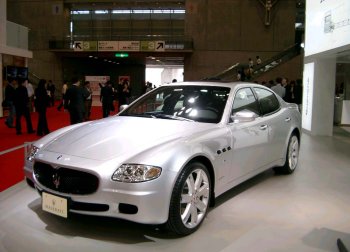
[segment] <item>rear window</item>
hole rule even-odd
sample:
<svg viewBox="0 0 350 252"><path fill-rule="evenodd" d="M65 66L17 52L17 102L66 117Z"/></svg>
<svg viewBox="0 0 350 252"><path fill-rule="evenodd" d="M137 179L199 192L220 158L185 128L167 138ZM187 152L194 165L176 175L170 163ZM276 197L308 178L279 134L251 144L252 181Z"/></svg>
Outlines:
<svg viewBox="0 0 350 252"><path fill-rule="evenodd" d="M280 108L280 104L277 98L274 93L266 89L260 88L254 88L255 91L258 97L259 102L262 114L265 115L273 113L279 110Z"/></svg>

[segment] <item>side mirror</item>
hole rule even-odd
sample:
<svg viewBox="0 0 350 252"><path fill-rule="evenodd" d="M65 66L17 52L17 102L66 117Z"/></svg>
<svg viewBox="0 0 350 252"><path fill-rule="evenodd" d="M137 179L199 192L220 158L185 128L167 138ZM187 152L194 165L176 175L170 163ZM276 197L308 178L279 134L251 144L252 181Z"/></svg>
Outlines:
<svg viewBox="0 0 350 252"><path fill-rule="evenodd" d="M122 105L119 107L119 112L120 112L127 108L129 106L126 104Z"/></svg>
<svg viewBox="0 0 350 252"><path fill-rule="evenodd" d="M255 119L259 117L256 113L249 110L243 110L238 112L237 112L232 115L231 118L232 122L236 123L247 122L251 122L255 120Z"/></svg>

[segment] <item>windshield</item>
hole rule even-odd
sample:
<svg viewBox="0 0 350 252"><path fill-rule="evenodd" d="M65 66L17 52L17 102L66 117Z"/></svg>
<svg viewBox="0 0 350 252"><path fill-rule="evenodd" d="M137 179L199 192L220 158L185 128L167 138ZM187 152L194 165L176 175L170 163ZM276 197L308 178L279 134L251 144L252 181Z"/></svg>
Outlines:
<svg viewBox="0 0 350 252"><path fill-rule="evenodd" d="M148 117L165 119L195 121L199 122L214 123L220 122L230 90L231 89L226 87L204 86L184 86L173 85L160 87L150 92L140 100L130 106L118 116L131 116Z"/></svg>

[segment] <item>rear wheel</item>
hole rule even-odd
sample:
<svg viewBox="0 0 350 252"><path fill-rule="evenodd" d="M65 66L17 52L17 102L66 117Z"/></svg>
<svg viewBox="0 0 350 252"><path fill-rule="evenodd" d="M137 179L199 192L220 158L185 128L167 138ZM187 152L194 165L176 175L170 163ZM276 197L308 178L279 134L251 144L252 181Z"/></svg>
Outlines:
<svg viewBox="0 0 350 252"><path fill-rule="evenodd" d="M187 235L192 233L197 230L203 221L208 211L210 199L210 190L211 188L210 177L207 169L202 163L194 162L187 165L182 171L175 184L171 199L169 211L169 218L166 226L172 231L180 235Z"/></svg>
<svg viewBox="0 0 350 252"><path fill-rule="evenodd" d="M299 158L299 141L298 137L294 134L292 134L289 140L286 156L286 160L284 165L282 167L278 167L274 168L275 171L279 173L288 174L292 174L297 167Z"/></svg>

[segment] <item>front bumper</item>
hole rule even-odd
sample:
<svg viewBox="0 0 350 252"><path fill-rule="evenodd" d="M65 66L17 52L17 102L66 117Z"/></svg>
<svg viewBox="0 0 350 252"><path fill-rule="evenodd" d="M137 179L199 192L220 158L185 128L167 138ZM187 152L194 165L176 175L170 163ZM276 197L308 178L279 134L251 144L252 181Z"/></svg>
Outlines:
<svg viewBox="0 0 350 252"><path fill-rule="evenodd" d="M90 194L81 195L59 192L49 188L40 183L33 174L33 163L27 161L24 168L26 179L33 181L36 188L40 194L44 192L69 199L68 211L81 214L100 216L105 216L123 219L139 223L148 224L162 224L166 222L168 218L170 199L174 182L177 176L176 172L163 170L161 175L156 179L150 181L138 183L131 183L117 182L110 179L115 169L115 165L111 168L108 162L99 164L76 157L69 157L70 163L75 163L75 167L69 169L89 172L94 174L99 179L98 187L96 191ZM76 163L88 164L95 168L93 169L86 167L78 167ZM45 160L39 160L42 162L50 161L50 153L45 155ZM53 166L62 166L65 164L47 163Z"/></svg>
<svg viewBox="0 0 350 252"><path fill-rule="evenodd" d="M127 190L123 189L109 188L101 188L96 193L89 195L75 195L63 194L46 188L35 182L35 186L39 193L46 192L58 196L69 198L70 202L69 208L69 212L73 212L81 214L101 216L105 216L123 219L146 224L161 224L166 222L168 218L169 204L170 201L168 193L164 193L169 190L137 190L138 186L130 185L135 187Z"/></svg>

